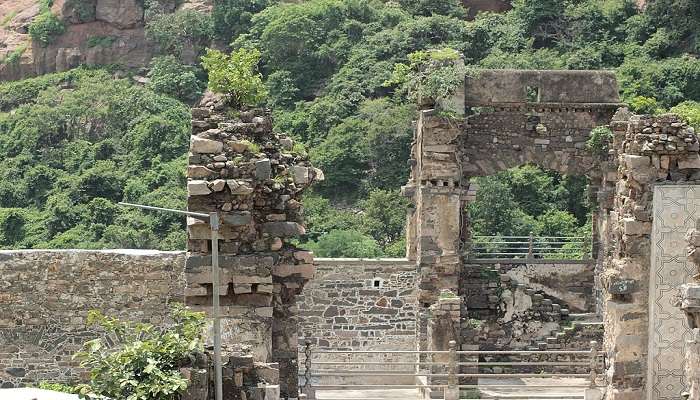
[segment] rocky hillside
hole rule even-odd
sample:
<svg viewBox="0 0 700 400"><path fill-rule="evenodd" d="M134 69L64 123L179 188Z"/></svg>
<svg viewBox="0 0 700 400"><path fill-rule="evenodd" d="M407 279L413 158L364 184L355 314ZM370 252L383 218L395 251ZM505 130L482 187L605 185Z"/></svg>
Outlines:
<svg viewBox="0 0 700 400"><path fill-rule="evenodd" d="M211 10L210 0L179 1L175 0L144 1L138 0L16 0L0 2L0 80L16 80L48 73L65 71L80 65L104 65L115 64L129 68L145 66L153 55L153 46L146 38L145 27L150 15L182 9L195 9L206 12ZM56 17L63 27L55 30L49 40L43 42L30 35L31 26L44 17L47 12ZM145 10L143 4L148 4L152 8Z"/></svg>

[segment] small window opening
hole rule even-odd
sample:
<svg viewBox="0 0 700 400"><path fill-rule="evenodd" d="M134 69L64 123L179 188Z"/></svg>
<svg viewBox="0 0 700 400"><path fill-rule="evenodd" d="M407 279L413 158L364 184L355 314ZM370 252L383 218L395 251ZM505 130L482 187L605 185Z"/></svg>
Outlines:
<svg viewBox="0 0 700 400"><path fill-rule="evenodd" d="M372 282L372 287L375 288L382 288L383 286L383 280L380 278L375 278Z"/></svg>
<svg viewBox="0 0 700 400"><path fill-rule="evenodd" d="M538 102L540 101L540 97L539 88L535 86L527 86L526 89L526 94L527 102L534 103Z"/></svg>

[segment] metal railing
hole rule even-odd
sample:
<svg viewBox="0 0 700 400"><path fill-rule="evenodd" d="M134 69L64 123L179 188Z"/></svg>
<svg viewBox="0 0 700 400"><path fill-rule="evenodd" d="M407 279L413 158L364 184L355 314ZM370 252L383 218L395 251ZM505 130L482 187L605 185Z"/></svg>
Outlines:
<svg viewBox="0 0 700 400"><path fill-rule="evenodd" d="M448 351L381 351L327 350L313 349L310 341L306 340L304 356L300 361L301 368L299 373L303 380L299 387L308 400L314 400L318 390L417 389L427 398L439 398L440 391L444 400L459 400L460 390L499 389L547 389L575 388L584 391L601 386L598 381L603 368L603 355L598 349L598 342L590 342L591 349L587 351L548 350L542 351L458 351L455 341L450 341ZM504 383L479 383L478 378L548 378L580 378L577 382L570 381L532 384L533 379L526 386L514 384L511 379ZM493 366L506 367L512 371L506 373L493 373ZM565 368L578 368L576 373L556 372ZM370 361L353 360L354 356L362 356ZM334 394L333 400L346 400L341 396ZM386 360L400 355L402 361ZM322 382L334 378L343 382ZM378 381L382 377L391 383ZM355 376L363 383L355 383ZM368 396L364 400L373 400Z"/></svg>
<svg viewBox="0 0 700 400"><path fill-rule="evenodd" d="M473 236L468 244L467 253L468 258L476 260L493 259L555 260L580 260L589 259L591 254L591 246L589 238L577 236L535 236L531 234L527 236Z"/></svg>

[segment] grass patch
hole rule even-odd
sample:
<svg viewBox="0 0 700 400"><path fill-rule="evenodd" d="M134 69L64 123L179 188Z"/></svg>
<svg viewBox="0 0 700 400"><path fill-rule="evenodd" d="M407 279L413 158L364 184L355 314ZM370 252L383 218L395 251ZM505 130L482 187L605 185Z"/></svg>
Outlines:
<svg viewBox="0 0 700 400"><path fill-rule="evenodd" d="M0 59L0 65L8 65L18 63L27 48L27 44L24 44L14 50L10 53L4 58Z"/></svg>
<svg viewBox="0 0 700 400"><path fill-rule="evenodd" d="M93 36L88 39L86 43L89 48L100 47L107 48L111 47L117 38L113 36Z"/></svg>

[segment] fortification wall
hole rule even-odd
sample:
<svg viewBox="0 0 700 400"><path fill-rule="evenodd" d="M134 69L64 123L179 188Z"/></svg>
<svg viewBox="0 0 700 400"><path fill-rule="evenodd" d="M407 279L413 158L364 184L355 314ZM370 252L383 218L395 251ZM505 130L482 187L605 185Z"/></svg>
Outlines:
<svg viewBox="0 0 700 400"><path fill-rule="evenodd" d="M316 268L316 276L308 285L298 300L299 314L301 318L299 330L300 344L310 339L315 348L328 349L415 350L416 295L415 290L415 264L405 259L339 259L321 258L315 260Z"/></svg>
<svg viewBox="0 0 700 400"><path fill-rule="evenodd" d="M81 372L72 356L86 341L95 337L96 333L85 326L88 310L97 309L108 315L131 320L160 324L168 313L170 303L183 301L185 254L181 252L167 252L132 250L83 251L79 250L28 250L24 251L0 251L0 373L0 387L13 387L46 380L67 382L79 379Z"/></svg>

